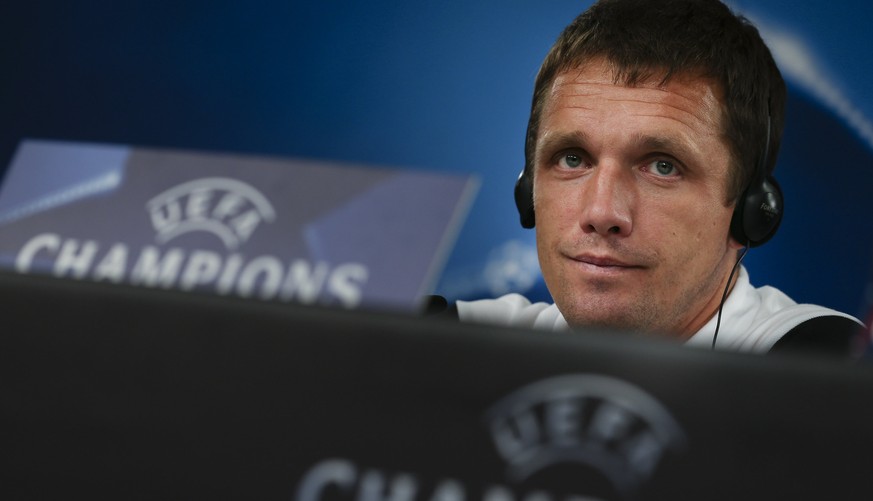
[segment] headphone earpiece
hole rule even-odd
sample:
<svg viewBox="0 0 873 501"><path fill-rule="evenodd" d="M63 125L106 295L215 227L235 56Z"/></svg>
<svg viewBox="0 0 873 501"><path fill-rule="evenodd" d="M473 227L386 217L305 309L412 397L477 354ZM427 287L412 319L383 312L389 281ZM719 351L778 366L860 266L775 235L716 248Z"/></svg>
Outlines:
<svg viewBox="0 0 873 501"><path fill-rule="evenodd" d="M750 247L756 247L765 243L775 234L782 220L783 208L783 197L781 189L773 176L767 176L763 179L752 183L738 200L732 217L730 230L732 236L737 242Z"/></svg>
<svg viewBox="0 0 873 501"><path fill-rule="evenodd" d="M775 178L767 174L767 164L769 157L771 138L771 120L768 103L768 113L766 125L766 140L763 153L756 167L752 181L737 201L732 218L730 228L731 236L740 243L749 247L755 247L766 243L776 232L782 220L783 208L783 194Z"/></svg>
<svg viewBox="0 0 873 501"><path fill-rule="evenodd" d="M524 168L520 174L515 185L514 195L516 206L518 210L522 227L529 229L534 228L535 224L535 214L533 200L533 185L531 177L528 173L528 169Z"/></svg>

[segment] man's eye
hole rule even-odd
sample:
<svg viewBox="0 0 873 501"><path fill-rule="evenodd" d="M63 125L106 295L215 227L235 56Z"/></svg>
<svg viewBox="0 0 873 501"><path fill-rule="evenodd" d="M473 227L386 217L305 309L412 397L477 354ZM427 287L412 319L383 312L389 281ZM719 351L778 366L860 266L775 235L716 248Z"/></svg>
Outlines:
<svg viewBox="0 0 873 501"><path fill-rule="evenodd" d="M572 154L565 154L559 159L559 163L561 167L569 168L573 169L577 168L582 165L583 161L582 157L578 155L570 153Z"/></svg>
<svg viewBox="0 0 873 501"><path fill-rule="evenodd" d="M648 166L648 170L652 173L661 176L673 176L678 174L678 170L676 168L673 163L665 160L657 160L652 162Z"/></svg>

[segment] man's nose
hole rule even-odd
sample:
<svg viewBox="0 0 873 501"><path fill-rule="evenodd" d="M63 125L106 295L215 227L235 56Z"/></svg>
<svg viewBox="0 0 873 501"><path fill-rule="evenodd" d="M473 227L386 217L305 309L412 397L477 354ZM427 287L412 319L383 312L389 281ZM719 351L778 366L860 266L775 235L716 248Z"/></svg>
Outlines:
<svg viewBox="0 0 873 501"><path fill-rule="evenodd" d="M605 236L613 235L626 236L632 232L632 206L634 195L632 174L617 164L597 165L592 174L585 180L580 203L582 209L580 221L580 225L585 233L595 233Z"/></svg>

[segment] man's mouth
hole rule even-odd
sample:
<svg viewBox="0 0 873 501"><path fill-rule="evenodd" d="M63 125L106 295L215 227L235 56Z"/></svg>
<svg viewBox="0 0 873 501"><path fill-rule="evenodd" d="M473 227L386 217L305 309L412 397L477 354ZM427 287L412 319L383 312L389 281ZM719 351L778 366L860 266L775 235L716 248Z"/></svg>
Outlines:
<svg viewBox="0 0 873 501"><path fill-rule="evenodd" d="M572 260L580 264L580 267L587 271L594 273L607 274L613 274L642 269L643 267L632 262L608 255L583 254L570 257Z"/></svg>

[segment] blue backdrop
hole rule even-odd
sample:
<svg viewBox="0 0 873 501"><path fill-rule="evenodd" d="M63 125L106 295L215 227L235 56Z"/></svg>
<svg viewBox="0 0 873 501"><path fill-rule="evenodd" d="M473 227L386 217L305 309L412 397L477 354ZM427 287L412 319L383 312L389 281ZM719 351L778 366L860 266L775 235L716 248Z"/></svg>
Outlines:
<svg viewBox="0 0 873 501"><path fill-rule="evenodd" d="M454 299L490 296L516 290L534 299L548 299L537 269L533 232L519 228L511 194L515 178L523 162L523 139L534 75L545 53L561 29L591 2L557 1L408 2L396 0L294 2L290 1L164 0L120 2L39 0L7 3L0 8L2 78L0 82L0 165L7 165L17 143L24 136L337 160L418 169L479 173L483 185L436 291ZM873 5L864 0L813 3L784 0L735 1L731 5L758 23L789 83L790 98L785 140L776 173L786 193L786 217L775 239L746 257L755 285L774 284L802 302L815 302L860 315L873 260L873 197L873 96L867 91L873 76L871 21Z"/></svg>

